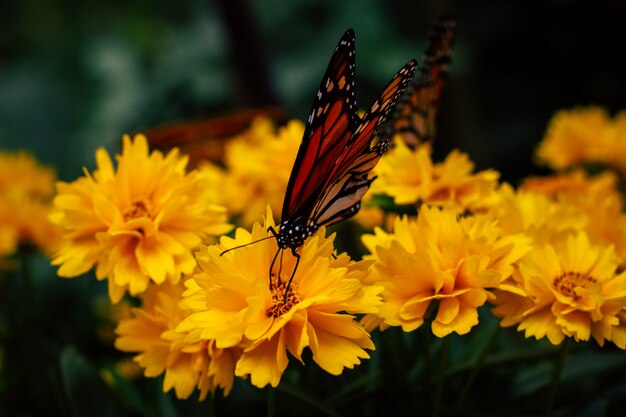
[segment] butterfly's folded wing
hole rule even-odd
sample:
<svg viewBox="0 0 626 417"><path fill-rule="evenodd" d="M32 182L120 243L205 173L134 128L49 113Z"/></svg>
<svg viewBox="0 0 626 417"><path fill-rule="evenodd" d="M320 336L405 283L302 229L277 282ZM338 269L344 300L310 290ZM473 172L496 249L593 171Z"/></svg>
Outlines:
<svg viewBox="0 0 626 417"><path fill-rule="evenodd" d="M354 32L351 28L343 36L334 52L319 89L316 94L314 102L288 184L283 205L283 219L302 216L308 217L319 197L336 161L352 135L358 121L354 90L355 64L355 41Z"/></svg>
<svg viewBox="0 0 626 417"><path fill-rule="evenodd" d="M456 23L453 17L445 14L435 23L431 29L424 59L424 63L415 82L409 88L408 92L399 104L390 126L390 137L398 133L407 145L414 147L421 143L433 140L436 133L436 123L439 110L443 87L447 78L452 57L456 28Z"/></svg>
<svg viewBox="0 0 626 417"><path fill-rule="evenodd" d="M372 147L372 141L378 130L385 121L397 100L411 80L415 71L416 61L412 60L400 69L385 88L379 97L365 115L339 157L335 164L327 182L324 186L322 194L310 216L317 225L330 225L355 215L360 207L360 201L374 179L369 178L369 174L387 148L388 143L385 138Z"/></svg>

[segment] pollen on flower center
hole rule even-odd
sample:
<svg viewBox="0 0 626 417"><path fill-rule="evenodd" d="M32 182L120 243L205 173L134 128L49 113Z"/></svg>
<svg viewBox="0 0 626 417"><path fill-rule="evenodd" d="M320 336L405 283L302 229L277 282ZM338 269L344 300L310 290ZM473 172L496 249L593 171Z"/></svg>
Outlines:
<svg viewBox="0 0 626 417"><path fill-rule="evenodd" d="M272 277L272 285L271 289L272 297L272 306L267 311L267 316L277 318L290 311L293 306L300 302L298 285L293 282L289 287L287 296L285 301L285 292L287 284L287 281L281 281Z"/></svg>
<svg viewBox="0 0 626 417"><path fill-rule="evenodd" d="M587 288L597 282L597 279L591 276L578 272L568 272L563 273L555 278L553 282L555 288L562 294L576 299L580 298L574 291L576 287Z"/></svg>
<svg viewBox="0 0 626 417"><path fill-rule="evenodd" d="M146 199L140 199L133 202L131 206L126 209L123 214L124 220L127 221L141 217L151 217L153 209L152 203Z"/></svg>

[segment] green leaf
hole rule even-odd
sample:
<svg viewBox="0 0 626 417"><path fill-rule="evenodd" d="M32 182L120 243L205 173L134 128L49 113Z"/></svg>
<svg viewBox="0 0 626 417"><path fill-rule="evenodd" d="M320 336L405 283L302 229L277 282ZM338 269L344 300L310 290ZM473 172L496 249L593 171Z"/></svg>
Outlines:
<svg viewBox="0 0 626 417"><path fill-rule="evenodd" d="M163 393L161 387L161 390L157 396L159 415L163 417L178 417L179 415L174 404L172 400L171 395ZM195 391L193 395L198 395Z"/></svg>
<svg viewBox="0 0 626 417"><path fill-rule="evenodd" d="M110 369L110 371L114 381L117 393L124 403L128 405L129 407L143 416L147 417L151 417L155 415L154 412L134 386L127 380L119 375L114 369Z"/></svg>
<svg viewBox="0 0 626 417"><path fill-rule="evenodd" d="M414 204L410 205L396 205L393 200L393 198L387 195L377 194L372 197L371 201L370 206L376 206L380 207L383 211L393 213L400 215L404 215L403 214L415 216L417 213L417 205Z"/></svg>
<svg viewBox="0 0 626 417"><path fill-rule="evenodd" d="M607 407L607 400L602 398L594 401L582 410L576 417L602 417L606 415Z"/></svg>
<svg viewBox="0 0 626 417"><path fill-rule="evenodd" d="M61 351L60 358L60 366L61 378L64 392L67 398L67 402L75 416L103 417L114 416L118 416L122 414L114 394L104 382L95 367L91 364L78 352L74 346L68 346Z"/></svg>
<svg viewBox="0 0 626 417"><path fill-rule="evenodd" d="M571 380L575 381L585 377L601 374L606 372L613 371L618 368L626 366L626 356L621 352L608 352L606 353L584 353L570 356L567 361L561 377L561 383L566 383ZM513 382L512 393L513 397L520 397L528 395L538 390L547 386L550 382L552 375L554 364L544 362L525 370L521 371L516 377Z"/></svg>
<svg viewBox="0 0 626 417"><path fill-rule="evenodd" d="M306 392L294 386L284 383L279 385L276 389L293 397L297 399L303 403L303 405L307 405L312 407L318 411L323 415L331 417L338 417L340 416L337 412L323 404L320 400L312 396Z"/></svg>

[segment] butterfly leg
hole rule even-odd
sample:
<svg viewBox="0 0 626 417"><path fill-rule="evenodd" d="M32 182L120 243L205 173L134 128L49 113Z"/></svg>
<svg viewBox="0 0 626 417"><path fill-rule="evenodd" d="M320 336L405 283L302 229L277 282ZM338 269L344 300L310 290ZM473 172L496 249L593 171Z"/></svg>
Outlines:
<svg viewBox="0 0 626 417"><path fill-rule="evenodd" d="M284 298L283 302L286 303L291 283L294 277L298 267L298 265L300 261L300 255L297 253L295 248L292 248L291 252L294 257L296 258L296 262L293 270L291 275L285 288Z"/></svg>
<svg viewBox="0 0 626 417"><path fill-rule="evenodd" d="M280 247L279 247L276 252L274 256L270 265L269 272L269 288L271 292L274 289L273 286L272 274L274 267L276 261L279 253L282 253L282 251ZM279 273L278 277L280 277L280 270ZM281 267L282 265L282 259L281 261Z"/></svg>

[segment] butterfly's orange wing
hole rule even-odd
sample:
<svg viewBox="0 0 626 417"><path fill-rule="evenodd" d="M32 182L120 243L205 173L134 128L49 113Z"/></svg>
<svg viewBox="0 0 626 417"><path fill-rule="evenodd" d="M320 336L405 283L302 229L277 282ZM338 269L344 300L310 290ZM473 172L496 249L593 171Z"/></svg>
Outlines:
<svg viewBox="0 0 626 417"><path fill-rule="evenodd" d="M446 15L440 18L433 26L430 32L423 65L415 81L401 101L390 125L391 135L399 134L407 145L414 147L420 143L433 140L436 133L436 125L443 89L450 67L456 30L456 23L453 17Z"/></svg>

